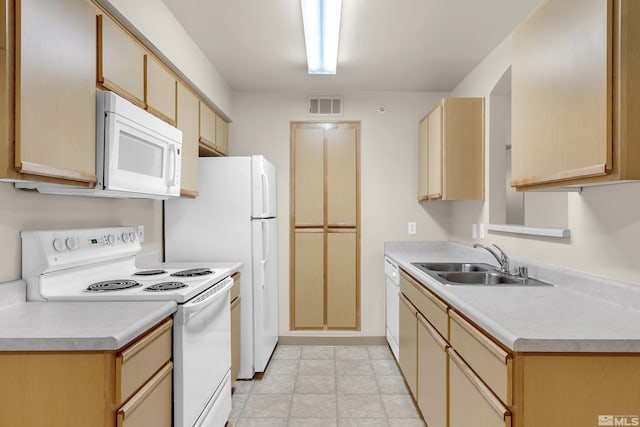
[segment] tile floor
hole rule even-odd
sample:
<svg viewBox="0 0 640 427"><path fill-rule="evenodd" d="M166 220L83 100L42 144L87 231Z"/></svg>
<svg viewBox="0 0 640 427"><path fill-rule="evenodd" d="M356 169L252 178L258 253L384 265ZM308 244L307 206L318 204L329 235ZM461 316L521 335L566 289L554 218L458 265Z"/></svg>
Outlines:
<svg viewBox="0 0 640 427"><path fill-rule="evenodd" d="M233 407L229 423L235 426L419 426L425 425L409 394L398 367L387 346L349 347L315 346L278 346L263 376L252 380L239 380L234 384Z"/></svg>

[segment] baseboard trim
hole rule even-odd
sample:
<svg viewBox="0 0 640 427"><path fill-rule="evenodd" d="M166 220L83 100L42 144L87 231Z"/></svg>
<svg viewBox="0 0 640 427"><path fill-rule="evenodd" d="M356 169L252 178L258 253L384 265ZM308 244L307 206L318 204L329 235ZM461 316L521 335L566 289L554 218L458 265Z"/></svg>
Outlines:
<svg viewBox="0 0 640 427"><path fill-rule="evenodd" d="M278 345L314 345L337 346L362 346L383 345L387 345L386 336L380 336L348 337L327 337L305 336L280 336L278 340Z"/></svg>

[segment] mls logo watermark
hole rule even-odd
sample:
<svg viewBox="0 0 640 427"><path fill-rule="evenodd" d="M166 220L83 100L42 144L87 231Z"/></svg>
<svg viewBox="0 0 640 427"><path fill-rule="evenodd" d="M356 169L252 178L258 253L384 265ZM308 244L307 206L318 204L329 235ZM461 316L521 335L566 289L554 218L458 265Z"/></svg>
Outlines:
<svg viewBox="0 0 640 427"><path fill-rule="evenodd" d="M640 426L640 416L636 415L598 415L598 426Z"/></svg>

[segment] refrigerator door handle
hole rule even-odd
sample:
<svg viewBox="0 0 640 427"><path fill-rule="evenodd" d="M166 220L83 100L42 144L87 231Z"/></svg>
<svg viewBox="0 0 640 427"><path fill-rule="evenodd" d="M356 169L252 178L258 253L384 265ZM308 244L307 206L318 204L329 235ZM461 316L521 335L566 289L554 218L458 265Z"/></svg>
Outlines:
<svg viewBox="0 0 640 427"><path fill-rule="evenodd" d="M262 243L263 241L262 256L261 264L262 274L262 287L264 288L266 281L266 264L269 259L269 244L270 244L269 240L270 238L268 225L266 221L262 221L261 225L262 227L262 232L263 236Z"/></svg>
<svg viewBox="0 0 640 427"><path fill-rule="evenodd" d="M261 175L262 192L263 202L263 216L269 216L270 207L269 205L270 201L269 186L269 182L267 174L262 170Z"/></svg>

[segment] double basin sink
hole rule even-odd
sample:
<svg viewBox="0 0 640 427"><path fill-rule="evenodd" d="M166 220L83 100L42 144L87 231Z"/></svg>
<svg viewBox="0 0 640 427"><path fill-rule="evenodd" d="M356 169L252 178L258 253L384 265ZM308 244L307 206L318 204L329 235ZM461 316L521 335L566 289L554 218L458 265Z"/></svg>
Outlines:
<svg viewBox="0 0 640 427"><path fill-rule="evenodd" d="M523 278L502 272L492 265L481 263L423 263L417 262L412 264L441 283L447 285L473 285L496 286L552 286L551 284L530 278Z"/></svg>

